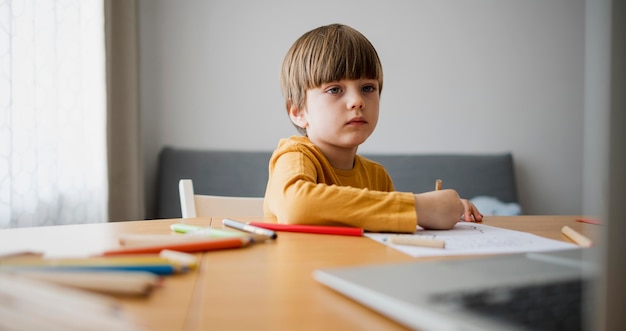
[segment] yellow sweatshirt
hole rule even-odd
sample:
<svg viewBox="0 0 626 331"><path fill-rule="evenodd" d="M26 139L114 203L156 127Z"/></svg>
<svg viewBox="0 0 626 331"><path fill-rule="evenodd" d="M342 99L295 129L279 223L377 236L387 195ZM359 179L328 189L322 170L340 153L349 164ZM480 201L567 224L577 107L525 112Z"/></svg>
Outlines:
<svg viewBox="0 0 626 331"><path fill-rule="evenodd" d="M294 136L287 139L282 139L272 155L269 165L269 177L264 200L264 214L280 223L319 225L339 225L360 227L373 232L415 232L417 223L413 193L395 192L392 181L383 166L361 156L356 155L353 170L342 170L334 168L319 149L306 137Z"/></svg>

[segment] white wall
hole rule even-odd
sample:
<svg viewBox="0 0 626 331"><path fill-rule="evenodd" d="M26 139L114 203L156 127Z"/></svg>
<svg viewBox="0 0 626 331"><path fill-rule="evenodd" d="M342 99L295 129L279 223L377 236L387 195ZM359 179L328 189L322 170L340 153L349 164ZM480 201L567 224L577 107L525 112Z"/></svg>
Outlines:
<svg viewBox="0 0 626 331"><path fill-rule="evenodd" d="M312 1L268 0L264 1L140 0L141 66L141 101L147 198L150 203L153 196L157 154L164 145L205 149L272 150L279 139L296 133L287 118L278 82L279 68L286 51L301 34L317 26L338 22L352 26L366 35L377 49L382 60L385 76L379 125L376 132L361 148L360 152L433 152L486 153L511 151L514 156L520 200L525 212L531 214L580 214L582 196L584 73L584 0L496 0Z"/></svg>

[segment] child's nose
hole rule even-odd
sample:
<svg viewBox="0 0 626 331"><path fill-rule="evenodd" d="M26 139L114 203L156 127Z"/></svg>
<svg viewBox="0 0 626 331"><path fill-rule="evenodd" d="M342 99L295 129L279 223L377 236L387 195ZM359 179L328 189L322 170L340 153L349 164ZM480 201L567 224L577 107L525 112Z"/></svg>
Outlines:
<svg viewBox="0 0 626 331"><path fill-rule="evenodd" d="M364 107L364 99L358 94L353 94L350 99L349 104L349 109L363 109Z"/></svg>

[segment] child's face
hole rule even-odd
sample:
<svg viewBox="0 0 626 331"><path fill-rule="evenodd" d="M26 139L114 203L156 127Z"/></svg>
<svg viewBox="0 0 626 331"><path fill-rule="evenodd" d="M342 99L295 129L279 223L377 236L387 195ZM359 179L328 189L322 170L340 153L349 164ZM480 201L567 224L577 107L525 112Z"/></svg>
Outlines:
<svg viewBox="0 0 626 331"><path fill-rule="evenodd" d="M336 82L326 83L317 88L306 90L306 102L304 111L296 111L295 119L292 111L292 119L298 125L307 129L307 135L311 141L323 150L327 147L332 148L355 149L367 139L375 129L378 120L380 95L378 81L373 79L360 79L356 80L343 80Z"/></svg>

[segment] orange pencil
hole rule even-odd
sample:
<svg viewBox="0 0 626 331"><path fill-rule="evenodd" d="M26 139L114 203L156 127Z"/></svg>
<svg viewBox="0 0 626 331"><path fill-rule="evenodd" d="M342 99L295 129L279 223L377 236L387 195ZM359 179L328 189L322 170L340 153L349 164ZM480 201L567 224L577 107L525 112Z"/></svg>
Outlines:
<svg viewBox="0 0 626 331"><path fill-rule="evenodd" d="M250 243L250 238L246 237L240 237L236 238L211 239L204 241L198 241L177 243L173 243L162 245L147 246L105 251L102 254L103 256L137 254L152 254L159 253L163 250L170 250L184 252L196 252L243 247Z"/></svg>

